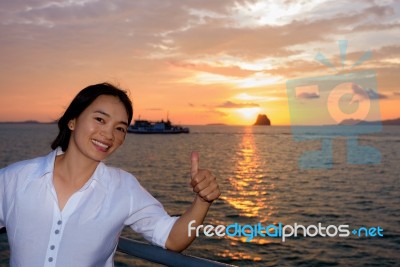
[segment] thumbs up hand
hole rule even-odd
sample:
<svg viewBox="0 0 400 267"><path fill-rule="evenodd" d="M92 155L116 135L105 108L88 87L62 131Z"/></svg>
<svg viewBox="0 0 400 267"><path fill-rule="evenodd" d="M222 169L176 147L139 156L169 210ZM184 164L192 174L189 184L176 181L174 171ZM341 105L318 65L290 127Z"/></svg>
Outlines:
<svg viewBox="0 0 400 267"><path fill-rule="evenodd" d="M216 178L209 170L203 169L199 169L199 154L196 152L192 152L191 157L191 182L190 184L194 191L200 199L206 202L210 203L219 198L221 194Z"/></svg>

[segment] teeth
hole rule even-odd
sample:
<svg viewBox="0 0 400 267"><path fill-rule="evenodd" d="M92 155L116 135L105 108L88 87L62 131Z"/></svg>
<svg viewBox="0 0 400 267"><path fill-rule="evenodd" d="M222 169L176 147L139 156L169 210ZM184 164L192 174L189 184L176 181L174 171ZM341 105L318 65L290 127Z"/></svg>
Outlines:
<svg viewBox="0 0 400 267"><path fill-rule="evenodd" d="M97 145L105 149L108 149L109 147L109 146L96 140L92 139L92 142Z"/></svg>

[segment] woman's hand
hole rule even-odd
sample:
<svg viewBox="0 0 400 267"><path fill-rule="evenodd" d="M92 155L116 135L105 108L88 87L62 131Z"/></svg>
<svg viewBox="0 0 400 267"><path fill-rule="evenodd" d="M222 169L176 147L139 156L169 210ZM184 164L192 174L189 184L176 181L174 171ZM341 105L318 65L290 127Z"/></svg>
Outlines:
<svg viewBox="0 0 400 267"><path fill-rule="evenodd" d="M194 191L200 199L211 204L214 200L218 199L221 194L216 178L209 170L205 169L199 169L199 156L197 152L192 152L191 157L191 180L190 184Z"/></svg>
<svg viewBox="0 0 400 267"><path fill-rule="evenodd" d="M203 223L205 217L212 202L220 196L220 190L215 176L208 170L199 169L199 156L197 152L192 152L191 157L191 180L190 185L196 194L196 197L192 204L178 220L177 220L172 228L165 245L168 249L180 252L189 246L191 242L195 239L196 233L188 229L189 224L195 228Z"/></svg>

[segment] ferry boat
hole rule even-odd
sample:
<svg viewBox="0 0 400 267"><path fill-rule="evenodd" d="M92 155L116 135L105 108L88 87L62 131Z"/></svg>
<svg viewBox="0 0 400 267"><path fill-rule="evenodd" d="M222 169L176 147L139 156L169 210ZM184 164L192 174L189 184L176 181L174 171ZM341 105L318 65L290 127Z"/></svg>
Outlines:
<svg viewBox="0 0 400 267"><path fill-rule="evenodd" d="M188 133L190 132L189 128L180 126L178 125L174 125L170 122L169 118L167 121L163 121L163 120L155 122L151 122L146 120L135 120L134 124L129 126L128 128L128 132L130 133L141 134L173 134Z"/></svg>

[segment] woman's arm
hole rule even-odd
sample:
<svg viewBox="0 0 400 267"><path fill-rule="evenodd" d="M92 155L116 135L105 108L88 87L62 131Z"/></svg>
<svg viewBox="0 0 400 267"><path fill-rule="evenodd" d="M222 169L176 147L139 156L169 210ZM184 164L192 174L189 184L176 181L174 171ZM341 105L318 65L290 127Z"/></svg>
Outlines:
<svg viewBox="0 0 400 267"><path fill-rule="evenodd" d="M170 233L166 242L166 248L176 251L181 251L187 248L196 237L196 233L195 228L202 223L213 201L219 197L221 193L215 176L210 171L199 169L199 157L197 152L193 152L191 156L191 175L192 179L190 184L196 194L196 196L192 204L180 218L175 223ZM189 237L189 224L190 222L192 230Z"/></svg>

